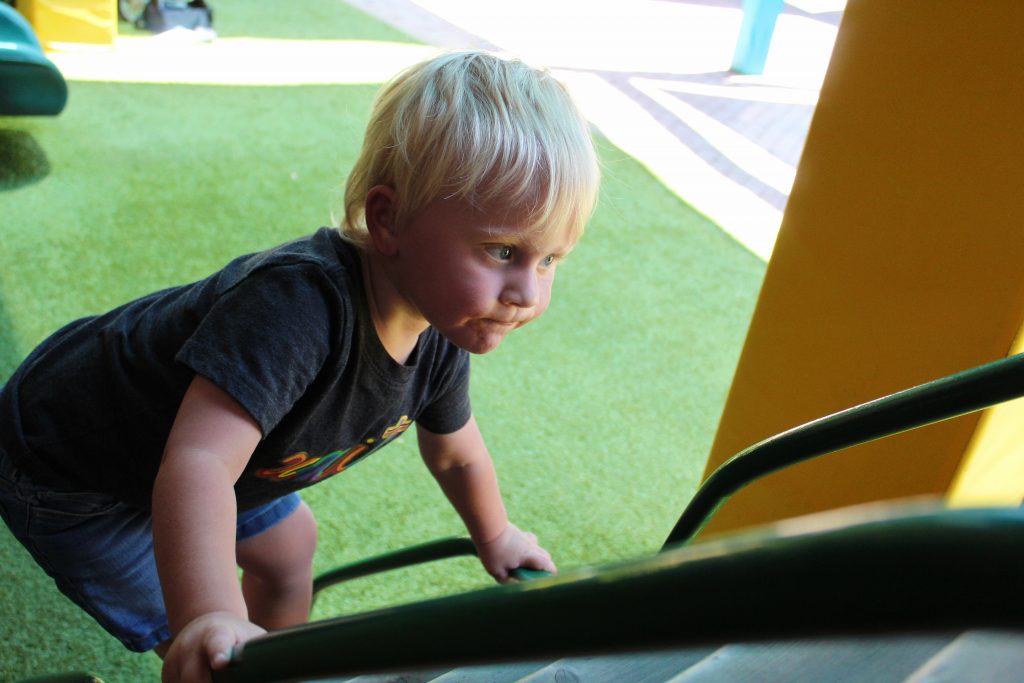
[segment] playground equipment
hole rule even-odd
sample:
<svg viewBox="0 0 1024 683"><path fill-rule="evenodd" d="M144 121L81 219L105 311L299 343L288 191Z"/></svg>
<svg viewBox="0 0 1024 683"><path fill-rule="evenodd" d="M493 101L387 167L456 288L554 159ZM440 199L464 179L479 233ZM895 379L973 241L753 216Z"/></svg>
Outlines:
<svg viewBox="0 0 1024 683"><path fill-rule="evenodd" d="M0 2L0 116L57 115L63 110L67 100L67 87L64 79L57 67L44 56L41 45L29 23L7 3Z"/></svg>
<svg viewBox="0 0 1024 683"><path fill-rule="evenodd" d="M231 683L351 676L364 673L501 663L475 680L510 680L516 661L596 654L598 667L620 652L678 654L667 681L723 643L870 634L899 645L904 634L944 637L954 652L922 655L906 677L939 660L948 680L1014 680L1024 665L1024 521L1019 478L1006 477L1007 507L951 509L893 503L899 488L947 473L935 488L955 499L949 481L958 467L968 468L964 442L985 436L975 417L986 408L1024 396L1024 356L1015 355L984 366L977 363L1020 349L1021 314L1021 204L1015 200L1020 180L1019 91L1007 86L1007 66L1017 63L1022 6L1015 0L969 3L850 1L766 282L709 465L710 474L657 555L614 564L581 568L552 577L315 623L266 635L244 644L216 680ZM468 539L450 539L338 569L316 580L317 590L370 572L473 552ZM856 494L888 498L889 502L805 516L759 506L841 504ZM792 679L791 640L756 665L763 676ZM793 473L809 463L827 466L787 480L792 486L743 499L777 474ZM881 446L863 466L829 469L866 443ZM906 387L921 380L902 381L909 373L945 378L894 393L875 384ZM781 432L781 428L852 403L852 407ZM839 390L863 395L837 405ZM975 367L953 376L938 367ZM450 679L472 680L471 669ZM725 460L753 440L759 444ZM844 664L829 651L822 659ZM748 431L777 436L747 438ZM895 680L866 674L861 680Z"/></svg>
<svg viewBox="0 0 1024 683"><path fill-rule="evenodd" d="M1017 134L1024 98L1014 79L1022 64L1019 27L1024 25L1024 2L997 0L981 3L868 0L848 0L775 245L705 469L707 475L742 448L814 417L1024 350L1024 230L1024 205L1016 199L1024 180L1024 136ZM962 505L1010 505L1024 497L1023 417L1013 405L789 468L749 486L725 504L705 531L724 533L835 508L915 496L947 497Z"/></svg>
<svg viewBox="0 0 1024 683"><path fill-rule="evenodd" d="M1024 647L1024 507L950 509L920 502L862 507L805 517L752 531L708 540L692 540L717 508L744 485L777 470L839 450L977 411L1024 395L1024 354L1006 358L838 412L776 435L729 459L697 492L657 555L603 566L584 568L514 584L329 620L263 635L236 649L228 668L215 674L216 683L245 683L319 679L376 672L501 663L576 655L659 651L683 652L674 662L692 664L686 649L720 643L850 635L944 634L951 639L964 630L997 629L980 640L1011 643L979 657L966 654L971 680L994 680L987 674L1019 665ZM315 581L316 591L370 573L473 552L469 539L447 539L330 571ZM33 679L34 683L64 683L99 680L86 673ZM460 680L488 680L502 670L516 671L513 663L473 677L473 668L460 670Z"/></svg>
<svg viewBox="0 0 1024 683"><path fill-rule="evenodd" d="M774 436L733 457L707 480L684 511L659 554L627 562L566 572L561 575L311 624L253 639L235 652L230 667L214 677L221 683L298 680L377 672L628 651L647 651L735 641L872 633L929 633L981 628L1024 630L1024 507L949 510L933 505L882 505L816 515L751 532L693 543L692 539L720 505L745 484L790 465L860 444L973 412L1024 395L1024 355L1017 355L853 407ZM317 579L317 589L376 571L473 551L468 540L447 540L343 568ZM1024 637L1016 634L1018 653Z"/></svg>
<svg viewBox="0 0 1024 683"><path fill-rule="evenodd" d="M1024 653L1024 507L947 509L932 503L885 504L821 513L748 532L706 540L692 540L717 508L743 485L785 467L846 448L960 416L1024 396L1024 355L1016 355L844 410L784 432L755 445L730 459L700 487L657 555L625 562L579 569L469 593L323 621L266 634L237 648L227 669L214 674L216 683L246 683L333 678L377 672L501 663L576 655L663 651L684 653L673 662L692 664L686 649L720 643L850 635L942 634L951 639L964 630L997 629L968 642L1010 642L979 658L967 655L971 680L993 680L987 674L1018 664ZM370 573L473 552L469 539L447 539L330 571L315 581L316 591ZM504 664L474 676L474 668L459 670L460 680L487 680L518 665ZM86 674L34 679L46 683L97 680ZM956 671L956 661L942 664Z"/></svg>
<svg viewBox="0 0 1024 683"><path fill-rule="evenodd" d="M779 14L783 11L784 0L742 0L743 18L732 61L732 68L735 72L743 74L760 74L764 72L771 41Z"/></svg>
<svg viewBox="0 0 1024 683"><path fill-rule="evenodd" d="M34 28L38 39L45 49L60 49L69 44L86 44L102 48L113 46L118 34L118 3L113 0L17 0L18 10Z"/></svg>

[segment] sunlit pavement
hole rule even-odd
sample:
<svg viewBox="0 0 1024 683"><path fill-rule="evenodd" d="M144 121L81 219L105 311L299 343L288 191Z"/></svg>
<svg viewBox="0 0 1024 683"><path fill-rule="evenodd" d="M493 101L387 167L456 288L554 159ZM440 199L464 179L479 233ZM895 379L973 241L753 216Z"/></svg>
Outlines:
<svg viewBox="0 0 1024 683"><path fill-rule="evenodd" d="M764 260L770 255L846 0L789 0L777 24L763 75L741 75L729 71L742 19L741 0L345 0L429 45L367 41L302 41L223 37L205 43L185 34L120 38L113 49L64 49L49 55L69 80L87 80L254 85L376 83L441 48L480 47L509 53L538 66L546 66L571 89L589 119L616 145L637 159L675 193Z"/></svg>

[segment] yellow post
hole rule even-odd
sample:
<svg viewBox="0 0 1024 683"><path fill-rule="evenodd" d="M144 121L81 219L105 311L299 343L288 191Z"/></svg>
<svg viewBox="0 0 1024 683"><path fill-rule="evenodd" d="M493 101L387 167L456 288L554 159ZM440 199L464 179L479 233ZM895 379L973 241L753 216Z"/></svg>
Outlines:
<svg viewBox="0 0 1024 683"><path fill-rule="evenodd" d="M118 20L116 0L18 0L17 8L32 25L44 49L59 48L61 43L82 43L104 45L112 45L117 34L117 24Z"/></svg>
<svg viewBox="0 0 1024 683"><path fill-rule="evenodd" d="M1024 25L1024 3L1014 0L967 3L950 0L849 0L782 226L709 459L707 474L735 453L767 436L828 413L1007 355L1024 322L1024 142L1024 94L1017 81L1024 65L1019 27ZM957 496L1003 468L970 464L964 457L970 444L986 448L991 441L978 439L978 414L862 446L772 475L732 497L705 531L714 533L857 503L920 495L947 496L957 481ZM1020 449L995 460L1016 460L1014 491L1002 491L1003 499L1021 500ZM1024 443L1024 419L998 420L1012 435L1008 442Z"/></svg>
<svg viewBox="0 0 1024 683"><path fill-rule="evenodd" d="M954 506L1017 504L1024 502L1024 417L1024 398L999 405L985 412L963 457L962 462L950 490L949 503ZM1012 350L1014 354L1024 353L1024 334L1019 334Z"/></svg>

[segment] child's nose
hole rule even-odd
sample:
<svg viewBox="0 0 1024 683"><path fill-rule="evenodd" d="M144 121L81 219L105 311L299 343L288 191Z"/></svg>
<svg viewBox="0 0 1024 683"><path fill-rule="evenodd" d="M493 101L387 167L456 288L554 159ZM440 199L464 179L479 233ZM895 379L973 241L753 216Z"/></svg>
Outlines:
<svg viewBox="0 0 1024 683"><path fill-rule="evenodd" d="M505 282L500 301L504 304L524 308L535 307L539 301L539 287L537 274L533 268L517 268L508 270L509 275Z"/></svg>

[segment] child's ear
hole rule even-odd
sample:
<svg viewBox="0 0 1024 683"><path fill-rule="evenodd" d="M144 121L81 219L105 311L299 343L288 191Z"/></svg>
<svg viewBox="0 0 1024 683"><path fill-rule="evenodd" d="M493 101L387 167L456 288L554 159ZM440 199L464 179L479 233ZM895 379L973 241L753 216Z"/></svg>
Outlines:
<svg viewBox="0 0 1024 683"><path fill-rule="evenodd" d="M368 191L365 206L365 221L372 244L379 253L386 256L393 256L397 251L397 244L395 238L396 191L392 188L381 184L373 187Z"/></svg>

